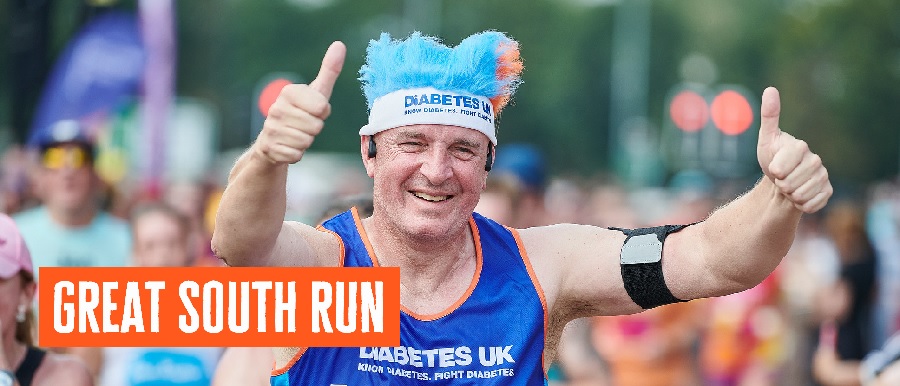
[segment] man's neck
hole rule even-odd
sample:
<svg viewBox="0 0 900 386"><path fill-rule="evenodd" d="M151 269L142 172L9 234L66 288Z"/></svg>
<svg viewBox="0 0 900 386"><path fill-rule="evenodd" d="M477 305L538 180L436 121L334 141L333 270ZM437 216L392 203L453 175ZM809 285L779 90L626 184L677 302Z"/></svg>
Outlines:
<svg viewBox="0 0 900 386"><path fill-rule="evenodd" d="M90 205L84 206L72 209L58 208L47 206L48 213L53 221L62 226L68 228L75 228L87 226L92 222L97 212L96 208Z"/></svg>
<svg viewBox="0 0 900 386"><path fill-rule="evenodd" d="M476 253L472 233L467 223L457 231L448 236L434 237L418 237L395 231L389 225L381 223L374 216L362 221L380 266L396 266L401 268L401 285L413 293L427 293L436 291L455 279L469 282L474 272Z"/></svg>

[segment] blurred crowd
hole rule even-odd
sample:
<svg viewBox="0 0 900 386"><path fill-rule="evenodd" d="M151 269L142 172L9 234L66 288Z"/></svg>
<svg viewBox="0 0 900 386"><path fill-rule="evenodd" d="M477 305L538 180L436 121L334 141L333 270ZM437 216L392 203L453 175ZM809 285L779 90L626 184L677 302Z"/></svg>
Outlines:
<svg viewBox="0 0 900 386"><path fill-rule="evenodd" d="M877 378L896 377L897 369L891 366L900 351L900 187L896 180L872 185L866 192L852 197L838 197L821 213L804 216L792 248L775 273L753 289L725 297L668 305L634 315L576 320L567 326L558 348L549 374L552 385L844 385L871 384ZM3 239L20 233L28 251L2 249L2 285L15 278L18 297L4 295L0 304L3 347L0 364L18 368L27 360L19 347L32 347L34 340L34 280L39 280L37 267L52 266L221 266L209 247L218 199L225 181L171 181L153 186L110 184L94 170L97 148L76 124L61 124L38 141L37 148L8 147L0 159L0 209L11 216L16 225L3 228ZM676 172L665 188L629 189L611 177L585 178L550 174L537 146L509 143L498 148L496 162L476 211L510 227L521 228L558 223L573 223L630 228L698 222L745 187L716 180L697 170ZM62 362L89 372L99 385L267 385L268 350L209 348L50 348L44 363ZM370 185L363 173L345 172L329 191L330 202L318 203L312 213L289 213L285 216L315 223L355 205L363 213L371 210ZM287 196L301 200L309 195L296 192Z"/></svg>

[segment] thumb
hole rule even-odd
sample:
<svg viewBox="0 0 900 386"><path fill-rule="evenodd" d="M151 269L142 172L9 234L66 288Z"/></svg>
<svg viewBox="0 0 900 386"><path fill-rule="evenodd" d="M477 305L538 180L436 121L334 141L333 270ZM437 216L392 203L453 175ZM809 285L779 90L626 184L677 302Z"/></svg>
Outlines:
<svg viewBox="0 0 900 386"><path fill-rule="evenodd" d="M309 85L327 98L330 98L336 80L340 74L343 66L346 54L346 47L341 41L336 41L330 45L323 58L321 66L318 75Z"/></svg>
<svg viewBox="0 0 900 386"><path fill-rule="evenodd" d="M773 142L777 139L781 132L779 127L780 107L780 96L778 90L773 87L769 87L764 90L762 97L760 112L761 117L760 122L760 129L759 134L758 147L762 149L772 145Z"/></svg>

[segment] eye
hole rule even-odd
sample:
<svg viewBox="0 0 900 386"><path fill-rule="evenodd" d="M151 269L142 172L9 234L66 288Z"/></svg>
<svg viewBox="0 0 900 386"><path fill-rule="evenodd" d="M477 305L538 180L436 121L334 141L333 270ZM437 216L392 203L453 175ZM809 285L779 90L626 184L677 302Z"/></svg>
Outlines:
<svg viewBox="0 0 900 386"><path fill-rule="evenodd" d="M461 159L466 160L472 159L475 155L474 150L468 147L461 146L457 146L452 149L457 158Z"/></svg>
<svg viewBox="0 0 900 386"><path fill-rule="evenodd" d="M416 152L420 151L425 148L423 147L425 146L422 142L408 141L410 142L405 142L401 143L398 145L401 149L402 151L409 152Z"/></svg>

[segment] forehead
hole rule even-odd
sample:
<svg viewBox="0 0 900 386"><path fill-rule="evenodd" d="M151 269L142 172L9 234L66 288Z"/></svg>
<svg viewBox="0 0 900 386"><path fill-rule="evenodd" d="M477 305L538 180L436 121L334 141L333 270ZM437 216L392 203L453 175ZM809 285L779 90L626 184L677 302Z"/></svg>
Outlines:
<svg viewBox="0 0 900 386"><path fill-rule="evenodd" d="M489 141L488 137L481 132L471 129L457 126L430 124L403 126L386 130L382 133L387 139L397 141L411 138L433 142L465 143L475 147L480 147L485 146Z"/></svg>
<svg viewBox="0 0 900 386"><path fill-rule="evenodd" d="M151 233L155 234L161 231L171 231L182 232L181 225L177 219L166 213L159 211L153 211L142 214L133 220L132 223L133 232L137 238L147 233Z"/></svg>

